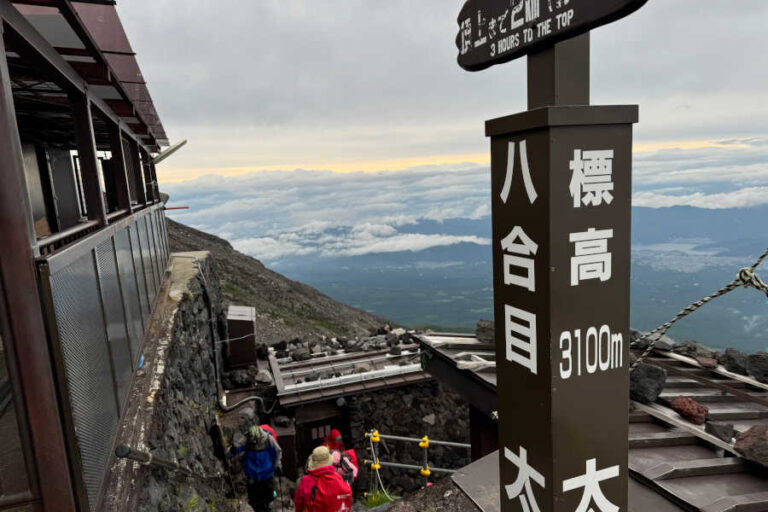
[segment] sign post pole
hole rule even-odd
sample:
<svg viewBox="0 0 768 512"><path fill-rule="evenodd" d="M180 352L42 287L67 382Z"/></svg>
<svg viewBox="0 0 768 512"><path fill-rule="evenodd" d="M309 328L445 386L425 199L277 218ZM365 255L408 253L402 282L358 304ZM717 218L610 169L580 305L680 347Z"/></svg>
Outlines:
<svg viewBox="0 0 768 512"><path fill-rule="evenodd" d="M494 295L500 459L500 500L502 512L619 512L628 510L629 319L632 126L638 119L638 106L590 106L590 29L637 11L646 0L605 0L584 3L571 0L467 0L459 17L459 65L474 72L528 54L528 111L486 122L486 134L491 140L491 162Z"/></svg>
<svg viewBox="0 0 768 512"><path fill-rule="evenodd" d="M632 124L638 119L636 106L549 106L486 122L486 133L491 139L492 201L494 268L494 311L496 324L501 500L503 512L589 512L627 511L629 376L628 372L631 168Z"/></svg>
<svg viewBox="0 0 768 512"><path fill-rule="evenodd" d="M590 101L590 32L581 35L553 45L541 51L528 55L528 110L546 106L565 105L588 105Z"/></svg>

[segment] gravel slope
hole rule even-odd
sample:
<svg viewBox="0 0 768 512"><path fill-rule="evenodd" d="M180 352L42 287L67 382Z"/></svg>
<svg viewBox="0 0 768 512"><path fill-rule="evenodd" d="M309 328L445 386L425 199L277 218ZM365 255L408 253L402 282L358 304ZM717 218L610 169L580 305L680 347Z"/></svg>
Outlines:
<svg viewBox="0 0 768 512"><path fill-rule="evenodd" d="M229 303L254 306L257 311L257 331L258 341L271 343L298 338L306 339L322 335L331 336L347 336L364 335L384 324L384 320L364 311L338 302L309 286L289 279L265 267L260 261L235 250L226 240L167 219L171 252L206 250L211 252L218 267L223 295Z"/></svg>

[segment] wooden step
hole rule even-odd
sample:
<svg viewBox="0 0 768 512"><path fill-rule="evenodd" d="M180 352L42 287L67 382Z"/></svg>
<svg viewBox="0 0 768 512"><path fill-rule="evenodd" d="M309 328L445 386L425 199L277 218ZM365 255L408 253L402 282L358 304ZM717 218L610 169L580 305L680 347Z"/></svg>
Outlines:
<svg viewBox="0 0 768 512"><path fill-rule="evenodd" d="M706 387L697 381L680 376L669 375L666 380L665 387L684 388L699 388Z"/></svg>
<svg viewBox="0 0 768 512"><path fill-rule="evenodd" d="M735 457L723 457L721 458L713 458L690 460L685 460L667 461L651 468L642 473L644 476L652 480L669 480L667 479L701 476L717 475L743 472L747 469L742 459Z"/></svg>
<svg viewBox="0 0 768 512"><path fill-rule="evenodd" d="M710 411L707 417L713 421L727 421L731 422L737 420L748 420L768 418L768 410L737 410L729 411Z"/></svg>
<svg viewBox="0 0 768 512"><path fill-rule="evenodd" d="M665 389L659 396L659 398L670 402L679 396L687 396L701 403L750 403L745 400L723 391L710 388L705 388L695 389ZM754 392L749 394L758 398L768 399L765 393Z"/></svg>
<svg viewBox="0 0 768 512"><path fill-rule="evenodd" d="M760 492L760 493L732 496L725 496L712 503L700 508L701 512L763 512L768 511L768 492Z"/></svg>
<svg viewBox="0 0 768 512"><path fill-rule="evenodd" d="M653 433L630 434L629 439L629 448L632 449L669 446L676 446L693 444L697 444L700 440L695 435L682 431L672 430L667 432Z"/></svg>
<svg viewBox="0 0 768 512"><path fill-rule="evenodd" d="M630 411L629 416L629 423L646 423L655 422L654 418L650 415L644 412L638 411Z"/></svg>

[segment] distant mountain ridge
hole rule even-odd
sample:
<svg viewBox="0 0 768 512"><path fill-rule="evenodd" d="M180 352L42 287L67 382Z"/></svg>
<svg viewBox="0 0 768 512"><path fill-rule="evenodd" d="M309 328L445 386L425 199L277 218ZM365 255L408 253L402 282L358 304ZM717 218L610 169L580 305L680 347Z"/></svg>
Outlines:
<svg viewBox="0 0 768 512"><path fill-rule="evenodd" d="M409 326L429 327L438 330L472 331L479 318L492 318L492 249L490 245L460 243L416 252L407 251L338 257L305 256L284 258L273 264L277 270L311 285L346 303L361 307ZM729 209L704 209L692 207L651 208L633 207L632 296L632 324L639 328L649 330L668 320L684 307L730 282L740 268L751 264L768 245L768 230L764 222L768 215L768 206ZM768 346L768 303L765 296L753 290L737 289L681 322L669 333L673 338L694 339L717 348L732 346L748 351L765 350ZM429 233L490 238L490 217L478 219L449 219L442 222L428 221L400 227L402 232ZM768 278L767 262L757 273Z"/></svg>
<svg viewBox="0 0 768 512"><path fill-rule="evenodd" d="M230 243L215 236L167 219L171 252L200 251L211 251L216 263L225 297L231 303L256 307L257 314L257 338L261 341L271 343L298 337L305 339L321 336L352 336L366 334L385 323L383 319L360 309L351 307L334 300L308 285L287 278L266 268L260 261L234 250Z"/></svg>

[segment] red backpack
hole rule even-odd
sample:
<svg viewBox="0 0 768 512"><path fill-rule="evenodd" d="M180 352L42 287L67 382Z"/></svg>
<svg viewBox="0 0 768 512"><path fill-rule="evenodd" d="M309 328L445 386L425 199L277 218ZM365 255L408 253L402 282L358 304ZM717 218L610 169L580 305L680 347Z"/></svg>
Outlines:
<svg viewBox="0 0 768 512"><path fill-rule="evenodd" d="M352 504L352 492L350 486L346 484L339 474L335 472L324 472L318 475L313 475L315 482L313 487L311 496L313 508L313 512L350 512Z"/></svg>

